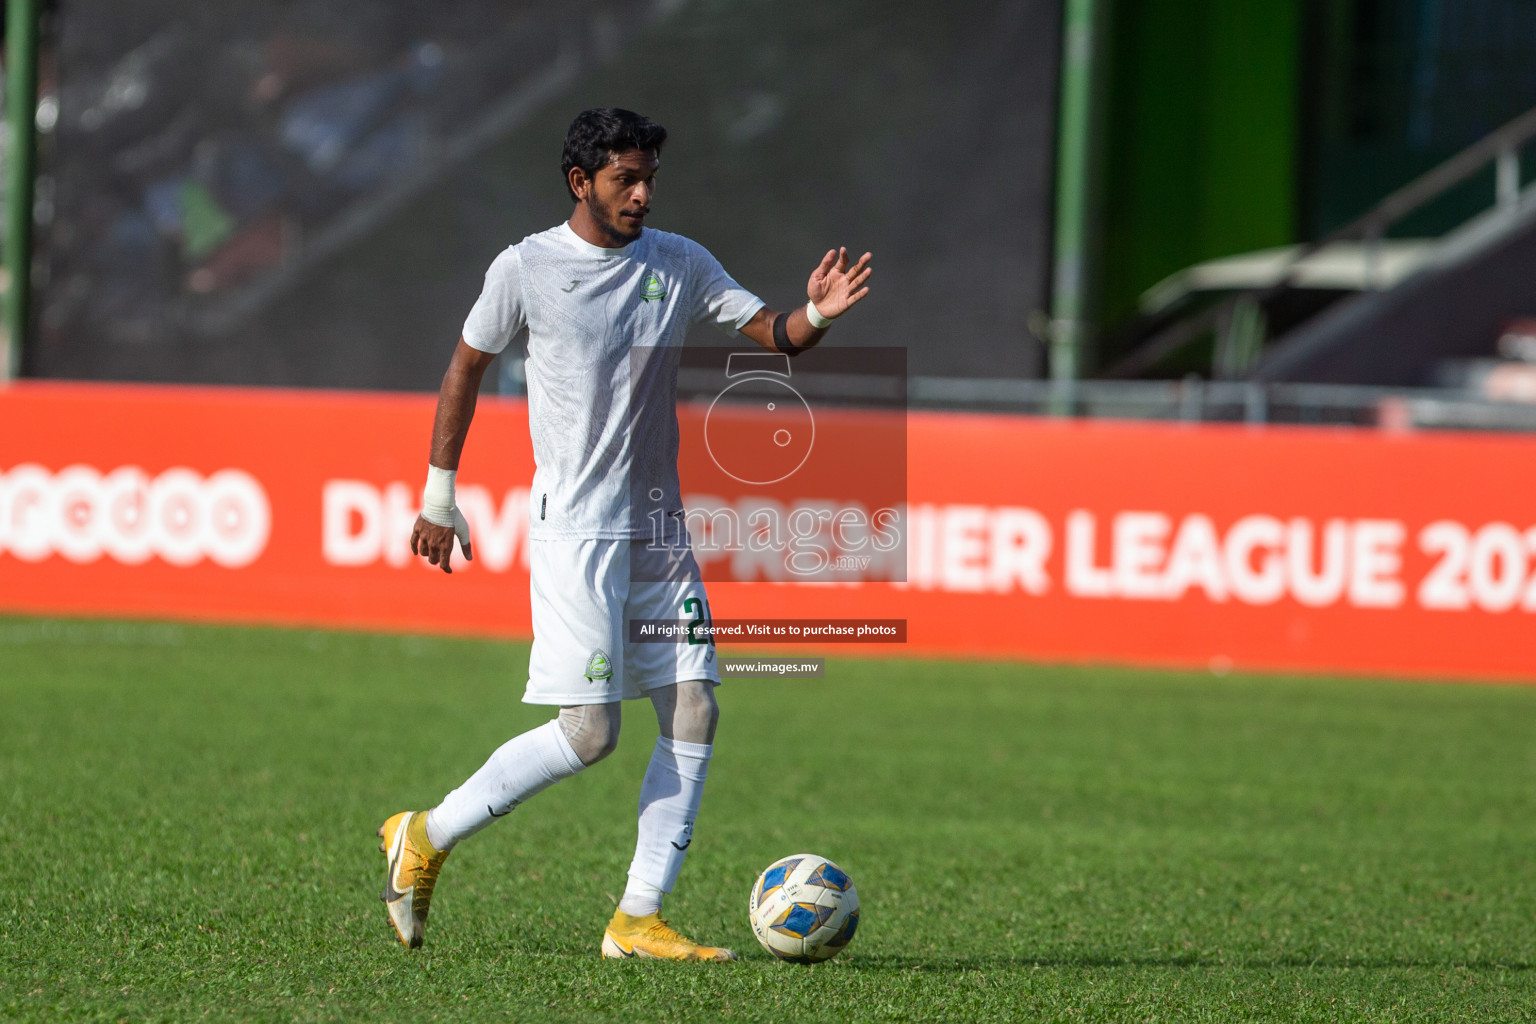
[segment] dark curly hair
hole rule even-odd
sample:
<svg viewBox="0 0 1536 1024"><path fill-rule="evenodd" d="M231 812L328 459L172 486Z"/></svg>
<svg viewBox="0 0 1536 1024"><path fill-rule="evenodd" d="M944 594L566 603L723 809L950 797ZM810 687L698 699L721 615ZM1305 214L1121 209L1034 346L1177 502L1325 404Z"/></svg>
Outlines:
<svg viewBox="0 0 1536 1024"><path fill-rule="evenodd" d="M569 184L569 172L574 167L580 167L591 178L617 154L633 149L654 150L659 154L667 138L667 129L634 112L618 108L595 108L582 111L571 123L564 144L562 163L562 174L573 202L578 201Z"/></svg>

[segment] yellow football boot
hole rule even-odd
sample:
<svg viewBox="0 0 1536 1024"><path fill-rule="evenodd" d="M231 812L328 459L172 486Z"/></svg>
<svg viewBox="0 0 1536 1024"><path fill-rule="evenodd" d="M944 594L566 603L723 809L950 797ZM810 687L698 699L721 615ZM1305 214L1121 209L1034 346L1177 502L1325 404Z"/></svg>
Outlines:
<svg viewBox="0 0 1536 1024"><path fill-rule="evenodd" d="M417 948L422 945L433 889L440 870L450 851L436 850L427 838L426 826L427 811L399 813L389 818L376 834L384 839L379 849L387 855L388 868L385 887L379 896L386 906L390 920L401 942L409 948Z"/></svg>
<svg viewBox="0 0 1536 1024"><path fill-rule="evenodd" d="M737 954L728 949L700 945L680 934L659 917L658 913L637 917L616 910L604 934L602 942L602 957L615 959L636 958L725 962L737 960Z"/></svg>

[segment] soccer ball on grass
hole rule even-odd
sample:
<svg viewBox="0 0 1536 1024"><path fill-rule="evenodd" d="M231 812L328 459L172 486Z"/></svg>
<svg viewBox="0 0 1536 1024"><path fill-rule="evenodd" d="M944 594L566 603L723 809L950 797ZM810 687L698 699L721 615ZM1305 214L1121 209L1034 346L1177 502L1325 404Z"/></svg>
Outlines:
<svg viewBox="0 0 1536 1024"><path fill-rule="evenodd" d="M838 954L852 939L859 923L859 899L850 877L833 862L813 854L797 854L776 861L761 874L753 886L749 900L749 919L754 933L761 945L776 957L797 964L812 964L824 961Z"/></svg>

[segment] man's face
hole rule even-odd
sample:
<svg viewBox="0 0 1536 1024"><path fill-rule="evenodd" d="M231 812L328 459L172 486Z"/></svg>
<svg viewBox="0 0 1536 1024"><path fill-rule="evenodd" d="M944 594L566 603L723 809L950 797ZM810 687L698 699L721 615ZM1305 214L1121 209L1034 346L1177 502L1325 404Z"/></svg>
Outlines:
<svg viewBox="0 0 1536 1024"><path fill-rule="evenodd" d="M649 212L659 161L657 151L633 149L617 154L590 179L583 177L585 188L577 188L578 197L585 203L592 220L617 246L631 242L640 236L645 215Z"/></svg>

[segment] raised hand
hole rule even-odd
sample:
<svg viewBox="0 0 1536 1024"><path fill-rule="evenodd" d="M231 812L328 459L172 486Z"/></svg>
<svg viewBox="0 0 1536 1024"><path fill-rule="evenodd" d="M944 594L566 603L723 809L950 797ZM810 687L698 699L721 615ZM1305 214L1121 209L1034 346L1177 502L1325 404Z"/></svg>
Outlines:
<svg viewBox="0 0 1536 1024"><path fill-rule="evenodd" d="M828 319L837 317L866 296L870 290L866 283L872 271L870 264L872 257L868 251L850 267L846 247L827 252L809 279L807 293L819 313Z"/></svg>

